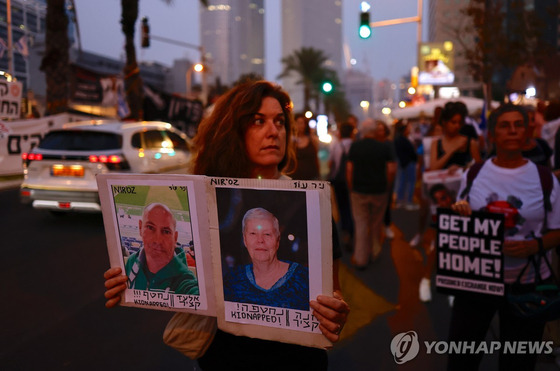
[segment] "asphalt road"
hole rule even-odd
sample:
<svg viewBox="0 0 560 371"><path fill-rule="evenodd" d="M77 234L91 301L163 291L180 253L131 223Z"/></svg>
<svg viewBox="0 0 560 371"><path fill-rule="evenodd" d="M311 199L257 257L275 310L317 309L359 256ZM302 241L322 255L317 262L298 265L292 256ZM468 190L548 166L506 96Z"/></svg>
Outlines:
<svg viewBox="0 0 560 371"><path fill-rule="evenodd" d="M56 217L47 212L33 209L19 203L17 190L0 191L2 243L0 249L3 264L1 286L3 296L0 320L0 370L166 370L171 369L192 370L195 363L162 343L162 331L172 313L121 307L109 310L104 307L103 273L109 266L101 214L74 214Z"/></svg>
<svg viewBox="0 0 560 371"><path fill-rule="evenodd" d="M197 364L162 343L162 331L172 313L160 311L120 307L108 310L104 306L102 274L109 266L101 214L72 214L61 217L20 204L17 189L0 190L0 260L3 264L0 282L3 298L0 313L0 370L136 370L195 370ZM395 239L386 241L379 259L362 272L348 268L350 252L344 251L341 281L344 295L352 307L351 317L342 333L343 339L329 353L330 371L408 370L445 370L446 356L420 354L412 361L402 365L396 364L390 351L391 337L403 331L414 330L425 340L445 340L451 311L446 296L434 292L432 301L424 304L418 300L418 285L424 264L422 254L408 244L417 229L418 212L400 209L393 212ZM497 370L497 357L485 356L479 370ZM539 360L536 370L556 370L551 358L544 357Z"/></svg>

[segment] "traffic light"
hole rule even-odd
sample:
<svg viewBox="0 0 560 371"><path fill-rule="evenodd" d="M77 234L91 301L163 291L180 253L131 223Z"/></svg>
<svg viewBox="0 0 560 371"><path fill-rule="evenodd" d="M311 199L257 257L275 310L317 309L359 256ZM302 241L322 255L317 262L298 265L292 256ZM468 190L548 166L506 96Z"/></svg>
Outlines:
<svg viewBox="0 0 560 371"><path fill-rule="evenodd" d="M331 82L327 81L326 81L321 84L322 93L323 92L324 94L328 94L332 92L333 90L333 85Z"/></svg>
<svg viewBox="0 0 560 371"><path fill-rule="evenodd" d="M359 34L360 38L365 39L369 38L371 36L372 32L370 25L369 26L370 20L369 22L370 17L369 12L361 12L360 17L360 21Z"/></svg>
<svg viewBox="0 0 560 371"><path fill-rule="evenodd" d="M371 36L372 32L370 25L370 16L369 12L370 6L367 2L363 1L360 5L361 8L360 19L359 34L360 38L365 39L369 38Z"/></svg>
<svg viewBox="0 0 560 371"><path fill-rule="evenodd" d="M142 21L141 28L141 47L144 48L148 48L150 45L150 28L148 23L148 19L147 17L143 17L141 23Z"/></svg>

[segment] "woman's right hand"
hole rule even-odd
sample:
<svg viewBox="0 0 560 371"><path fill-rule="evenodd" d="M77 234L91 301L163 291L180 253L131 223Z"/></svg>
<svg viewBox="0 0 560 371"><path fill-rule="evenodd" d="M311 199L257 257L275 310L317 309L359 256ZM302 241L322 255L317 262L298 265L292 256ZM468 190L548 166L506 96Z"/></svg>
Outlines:
<svg viewBox="0 0 560 371"><path fill-rule="evenodd" d="M118 267L108 269L104 274L105 282L105 286L106 290L104 295L107 300L105 304L106 308L111 308L119 304L121 297L122 292L126 289L127 276L122 274L122 269Z"/></svg>
<svg viewBox="0 0 560 371"><path fill-rule="evenodd" d="M456 212L462 216L469 216L472 214L472 210L468 201L464 200L461 200L457 202L453 204L452 203L451 209Z"/></svg>
<svg viewBox="0 0 560 371"><path fill-rule="evenodd" d="M453 143L450 149L450 153L454 153L458 151L465 151L467 146L467 141L470 140L466 137L462 136L458 140Z"/></svg>

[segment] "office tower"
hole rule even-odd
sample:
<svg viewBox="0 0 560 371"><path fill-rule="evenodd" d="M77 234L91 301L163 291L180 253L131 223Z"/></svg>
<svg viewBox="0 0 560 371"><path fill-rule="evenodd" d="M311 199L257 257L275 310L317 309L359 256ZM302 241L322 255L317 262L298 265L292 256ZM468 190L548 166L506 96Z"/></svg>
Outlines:
<svg viewBox="0 0 560 371"><path fill-rule="evenodd" d="M229 85L237 80L242 74L254 73L264 76L264 11L263 0L210 0L207 8L200 6L200 24L201 44L205 49L205 56L210 67L209 83L214 84L217 77L222 84Z"/></svg>
<svg viewBox="0 0 560 371"><path fill-rule="evenodd" d="M328 58L325 66L336 71L340 79L342 79L342 0L282 0L282 59L303 47L312 47L323 51ZM294 74L288 78L283 79L282 84L293 99L295 112L303 109L303 86L297 84L299 77Z"/></svg>

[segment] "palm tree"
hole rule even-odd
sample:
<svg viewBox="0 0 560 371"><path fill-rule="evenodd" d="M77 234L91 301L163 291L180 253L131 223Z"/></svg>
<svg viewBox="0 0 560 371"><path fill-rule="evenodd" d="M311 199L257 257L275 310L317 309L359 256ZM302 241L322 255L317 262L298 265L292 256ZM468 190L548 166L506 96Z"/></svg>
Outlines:
<svg viewBox="0 0 560 371"><path fill-rule="evenodd" d="M70 74L69 61L69 41L67 32L68 26L68 19L65 7L65 0L47 0L46 33L46 37L45 54L41 62L40 70L44 72L46 76L47 93L47 101L46 114L50 115L67 111L69 94L69 78Z"/></svg>
<svg viewBox="0 0 560 371"><path fill-rule="evenodd" d="M319 94L319 85L329 74L324 66L328 58L323 51L312 47L304 47L295 51L291 54L281 59L284 66L282 73L277 78L283 78L289 76L294 72L299 75L299 79L296 84L303 84L304 94L304 110L310 110L309 102L312 97Z"/></svg>
<svg viewBox="0 0 560 371"><path fill-rule="evenodd" d="M122 14L121 20L122 30L125 36L125 43L126 63L123 70L127 101L130 109L130 114L128 118L138 119L142 119L143 85L136 57L136 51L134 43L134 38L135 26L138 15L139 0L121 0ZM201 4L206 7L208 4L208 0L200 0ZM169 5L173 3L173 0L162 0Z"/></svg>
<svg viewBox="0 0 560 371"><path fill-rule="evenodd" d="M121 20L122 31L125 36L125 46L126 62L123 70L126 95L127 102L130 110L129 118L139 120L141 120L143 115L142 109L143 95L143 83L140 74L140 70L137 63L136 54L136 49L134 43L135 24L138 17L139 0L121 0L122 13Z"/></svg>

